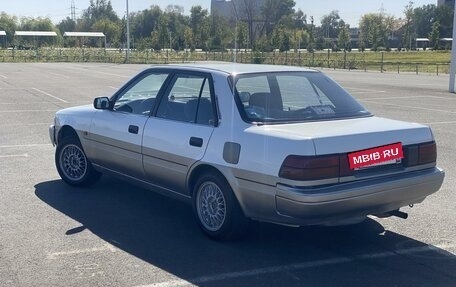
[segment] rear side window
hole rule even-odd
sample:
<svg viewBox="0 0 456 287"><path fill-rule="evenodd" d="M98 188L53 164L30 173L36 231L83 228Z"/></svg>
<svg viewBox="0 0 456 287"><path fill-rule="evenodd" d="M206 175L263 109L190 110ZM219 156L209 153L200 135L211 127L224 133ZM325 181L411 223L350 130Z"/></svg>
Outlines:
<svg viewBox="0 0 456 287"><path fill-rule="evenodd" d="M327 95L307 78L305 77L295 76L289 75L291 76L285 76L277 77L278 85L280 91L284 102L284 108L287 110L296 110L308 107L310 106L327 105L334 107L333 103L329 99Z"/></svg>
<svg viewBox="0 0 456 287"><path fill-rule="evenodd" d="M215 125L215 116L210 85L210 79L207 77L198 75L178 74L174 78L171 83L171 86L161 99L157 112L156 117L165 119L206 125Z"/></svg>
<svg viewBox="0 0 456 287"><path fill-rule="evenodd" d="M241 114L246 121L250 122L273 123L297 122L346 118L368 116L371 114L363 107L350 95L336 83L321 73L315 72L272 72L270 73L265 73L241 75L237 76L234 80L236 91L236 95L239 99Z"/></svg>

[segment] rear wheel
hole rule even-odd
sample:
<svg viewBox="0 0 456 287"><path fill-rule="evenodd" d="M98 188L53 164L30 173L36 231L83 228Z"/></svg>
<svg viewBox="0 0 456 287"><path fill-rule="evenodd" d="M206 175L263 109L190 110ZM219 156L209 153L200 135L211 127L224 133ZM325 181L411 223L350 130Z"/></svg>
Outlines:
<svg viewBox="0 0 456 287"><path fill-rule="evenodd" d="M101 174L94 169L83 150L78 138L74 137L65 137L58 144L55 155L55 161L58 172L62 179L71 186L89 186L98 180Z"/></svg>
<svg viewBox="0 0 456 287"><path fill-rule="evenodd" d="M199 178L194 186L193 199L193 204L199 226L205 234L214 239L221 240L225 240L234 239L242 235L248 223L248 219L244 215L234 194L231 188L224 178L220 175L215 173L206 173Z"/></svg>

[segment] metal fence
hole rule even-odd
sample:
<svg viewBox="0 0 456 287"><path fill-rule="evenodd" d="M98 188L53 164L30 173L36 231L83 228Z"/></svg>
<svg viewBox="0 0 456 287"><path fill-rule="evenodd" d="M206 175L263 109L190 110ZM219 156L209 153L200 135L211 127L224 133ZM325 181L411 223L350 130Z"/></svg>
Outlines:
<svg viewBox="0 0 456 287"><path fill-rule="evenodd" d="M232 51L226 52L156 51L132 51L128 62L142 64L157 64L180 63L199 61L219 61L245 63L258 63L278 65L287 65L326 69L340 69L387 72L404 73L404 72L440 74L448 74L450 69L450 62L438 62L426 61L417 62L384 60L383 53L375 53L376 56L382 55L380 60L371 59L373 54L358 52L347 53L341 52L336 53L327 51L328 52L256 52L240 51L236 53ZM84 49L44 48L35 50L0 50L0 62L92 62L115 63L126 63L126 50Z"/></svg>

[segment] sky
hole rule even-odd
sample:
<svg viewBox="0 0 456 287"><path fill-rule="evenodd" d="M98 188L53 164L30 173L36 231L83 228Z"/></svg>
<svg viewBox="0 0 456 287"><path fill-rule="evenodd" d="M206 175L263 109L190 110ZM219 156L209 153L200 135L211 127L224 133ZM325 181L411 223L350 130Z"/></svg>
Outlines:
<svg viewBox="0 0 456 287"><path fill-rule="evenodd" d="M390 14L398 18L403 17L403 10L410 0L386 0L382 1L362 0L317 0L313 1L305 0L295 0L296 4L295 9L300 8L308 17L313 16L315 20L315 23L319 25L322 17L334 10L338 10L342 19L353 27L357 27L361 15L373 12L380 12L383 7L385 13ZM0 0L0 11L4 11L8 14L20 17L49 17L56 23L70 15L71 11L71 0ZM184 6L184 14L189 14L190 8L196 5L200 5L204 8L210 10L210 0L187 0L183 1L169 0L128 0L130 12L138 11L146 9L153 5L158 5L163 9L170 4ZM126 12L126 0L111 0L114 9L121 18ZM81 14L83 10L89 6L90 0L74 0L77 15ZM418 7L429 4L437 4L437 0L414 0L414 6Z"/></svg>

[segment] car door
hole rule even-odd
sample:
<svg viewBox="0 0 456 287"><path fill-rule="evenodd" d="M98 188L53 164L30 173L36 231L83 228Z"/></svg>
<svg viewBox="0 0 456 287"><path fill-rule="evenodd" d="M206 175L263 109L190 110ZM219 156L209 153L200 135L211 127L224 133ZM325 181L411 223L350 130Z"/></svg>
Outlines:
<svg viewBox="0 0 456 287"><path fill-rule="evenodd" d="M112 99L112 109L97 111L92 121L89 137L91 142L90 147L90 156L95 164L122 174L135 177L140 179L144 179L144 173L142 165L142 139L145 125L155 105L155 101L169 74L168 72L144 72L135 78Z"/></svg>
<svg viewBox="0 0 456 287"><path fill-rule="evenodd" d="M145 173L147 180L168 189L179 192L184 192L187 173L190 167L204 156L208 142L218 121L215 105L212 80L209 74L204 74L184 72L177 72L171 80L159 103L154 116L149 119L144 129L143 144L143 161Z"/></svg>

